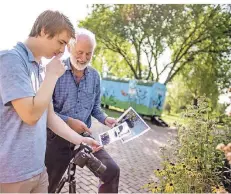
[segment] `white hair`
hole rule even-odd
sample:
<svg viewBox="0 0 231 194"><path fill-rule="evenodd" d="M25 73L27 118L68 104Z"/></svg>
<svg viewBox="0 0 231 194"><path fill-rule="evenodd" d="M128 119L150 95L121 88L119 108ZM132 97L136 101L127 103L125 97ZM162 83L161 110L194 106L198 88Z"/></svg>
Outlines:
<svg viewBox="0 0 231 194"><path fill-rule="evenodd" d="M70 41L70 45L73 46L75 45L78 40L79 37L82 36L87 36L91 42L93 46L93 50L95 49L96 45L96 43L95 34L88 30L83 28L78 28L76 31L75 36L75 40L73 37Z"/></svg>

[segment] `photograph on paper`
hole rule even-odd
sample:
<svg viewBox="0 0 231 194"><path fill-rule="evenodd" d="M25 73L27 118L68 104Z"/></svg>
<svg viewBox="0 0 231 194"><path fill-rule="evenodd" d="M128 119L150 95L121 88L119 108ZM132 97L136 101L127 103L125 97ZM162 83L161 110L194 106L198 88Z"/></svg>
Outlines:
<svg viewBox="0 0 231 194"><path fill-rule="evenodd" d="M115 127L107 131L100 134L99 135L99 140L102 146L103 145L107 145L111 143L121 139L122 137L126 137L126 136L131 134L131 131L126 122L124 122Z"/></svg>
<svg viewBox="0 0 231 194"><path fill-rule="evenodd" d="M125 143L133 139L138 137L143 134L149 130L150 130L150 128L146 123L131 106L130 108L125 111L117 120L118 123L120 124L126 122L128 126L130 129L131 133L125 137L121 137L121 141L124 143Z"/></svg>

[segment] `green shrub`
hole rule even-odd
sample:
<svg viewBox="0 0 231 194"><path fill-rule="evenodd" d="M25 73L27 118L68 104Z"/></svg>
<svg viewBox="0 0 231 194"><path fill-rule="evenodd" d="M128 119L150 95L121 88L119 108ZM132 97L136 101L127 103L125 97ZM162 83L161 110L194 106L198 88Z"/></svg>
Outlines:
<svg viewBox="0 0 231 194"><path fill-rule="evenodd" d="M216 150L216 146L221 142L227 144L230 140L230 134L229 126L225 125L222 126L217 124L217 118L213 118L211 112L210 104L206 98L200 98L197 107L193 106L188 106L183 116L183 117L187 118L187 123L183 125L177 125L177 137L171 141L171 148L162 147L161 150L163 161L161 165L161 169L155 169L154 173L158 180L157 182L152 182L144 186L153 192L162 193L162 192L191 193L210 193L222 188L222 169L224 162L224 156L221 152Z"/></svg>

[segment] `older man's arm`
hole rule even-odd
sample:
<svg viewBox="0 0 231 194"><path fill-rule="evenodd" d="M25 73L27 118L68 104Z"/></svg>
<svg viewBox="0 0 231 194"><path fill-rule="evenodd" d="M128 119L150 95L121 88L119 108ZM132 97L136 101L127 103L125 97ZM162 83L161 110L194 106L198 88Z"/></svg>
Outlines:
<svg viewBox="0 0 231 194"><path fill-rule="evenodd" d="M100 122L103 124L105 124L105 119L106 119L108 115L107 115L102 111L101 106L100 91L100 80L99 78L98 83L96 87L96 96L95 101L93 107L92 114L90 114Z"/></svg>
<svg viewBox="0 0 231 194"><path fill-rule="evenodd" d="M108 117L108 115L107 115L102 111L101 107L100 90L100 79L98 74L98 83L96 87L96 97L92 112L92 116L96 118L97 120L103 124L109 126L107 127L112 127L117 123L116 119L112 118L113 117Z"/></svg>
<svg viewBox="0 0 231 194"><path fill-rule="evenodd" d="M57 115L58 116L72 129L76 132L80 134L84 132L87 132L91 134L92 132L87 126L85 123L77 119L75 119L71 117L61 114L57 112L55 112Z"/></svg>
<svg viewBox="0 0 231 194"><path fill-rule="evenodd" d="M83 137L70 128L59 116L55 114L53 107L53 106L52 102L49 106L48 113L48 120L47 124L50 129L55 133L61 137L71 142L72 143L77 145L81 143L85 143L93 147L94 151L96 151L100 149L101 148L99 143L93 139L92 138L84 137Z"/></svg>

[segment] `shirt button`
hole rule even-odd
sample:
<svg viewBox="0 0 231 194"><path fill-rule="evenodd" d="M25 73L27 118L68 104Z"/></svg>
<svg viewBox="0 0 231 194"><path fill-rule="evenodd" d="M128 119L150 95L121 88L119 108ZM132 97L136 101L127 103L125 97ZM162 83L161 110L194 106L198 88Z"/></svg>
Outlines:
<svg viewBox="0 0 231 194"><path fill-rule="evenodd" d="M79 103L81 101L76 101Z"/></svg>

